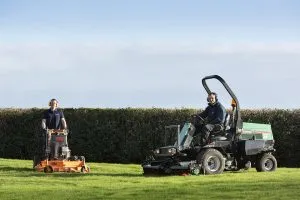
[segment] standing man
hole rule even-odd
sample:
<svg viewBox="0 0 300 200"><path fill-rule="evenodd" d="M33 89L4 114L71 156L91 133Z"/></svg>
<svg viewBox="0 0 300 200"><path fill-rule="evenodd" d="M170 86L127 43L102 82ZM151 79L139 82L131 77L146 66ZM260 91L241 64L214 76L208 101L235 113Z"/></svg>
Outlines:
<svg viewBox="0 0 300 200"><path fill-rule="evenodd" d="M49 103L50 108L44 112L44 115L42 121L42 127L44 130L53 129L67 129L67 125L62 110L58 109L58 101L55 99L51 99ZM50 153L51 149L50 150L50 145L54 145L50 143L51 139L51 132L48 131L46 132L47 136L47 144L46 153ZM59 145L56 143L52 148L51 156L55 158L57 157L58 149Z"/></svg>
<svg viewBox="0 0 300 200"><path fill-rule="evenodd" d="M206 124L202 124L196 123L196 130L195 134L199 133L200 131L201 135L201 141L202 145L206 144L210 135L210 134L213 130L223 128L226 115L226 111L222 104L218 101L217 95L215 92L211 92L208 96L207 99L208 105L204 111L193 116L195 117L200 116L202 119L206 119L207 123Z"/></svg>
<svg viewBox="0 0 300 200"><path fill-rule="evenodd" d="M59 109L58 108L58 101L55 99L51 99L49 103L50 108L44 112L44 115L42 121L42 127L44 130L49 129L66 129L67 127L66 120L65 120L63 112Z"/></svg>
<svg viewBox="0 0 300 200"><path fill-rule="evenodd" d="M51 133L48 132L47 129L66 129L67 127L63 112L59 109L58 108L58 101L55 99L51 99L49 103L50 108L43 113L42 122L42 127L45 131L43 135L39 135L37 142L37 151L35 157L34 155L34 160L33 167L34 167L39 164L41 160L45 159L45 156L50 153L50 147ZM47 141L45 141L45 138L47 138ZM43 151L47 150L46 151L46 152Z"/></svg>

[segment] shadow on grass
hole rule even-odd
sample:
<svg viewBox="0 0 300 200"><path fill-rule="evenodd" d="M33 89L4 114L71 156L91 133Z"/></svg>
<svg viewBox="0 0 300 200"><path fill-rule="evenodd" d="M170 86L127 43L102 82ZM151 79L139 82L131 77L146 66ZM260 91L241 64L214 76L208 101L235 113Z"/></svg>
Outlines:
<svg viewBox="0 0 300 200"><path fill-rule="evenodd" d="M78 177L98 177L96 176L103 177L139 177L143 177L143 175L141 174L137 174L119 173L114 174L110 173L89 173L69 172L58 172L50 173L39 172L35 172L28 174L23 174L19 176L26 177L35 177L33 176L40 177L48 176L55 177L61 177L66 178L71 177L69 178Z"/></svg>
<svg viewBox="0 0 300 200"><path fill-rule="evenodd" d="M48 175L46 176L61 177L85 177L94 176L92 177L98 176L115 177L140 177L144 176L142 174L126 173L92 173L94 172L88 173L79 173L73 172L71 173L67 172L63 172L45 173L41 172L39 173L31 174L31 176L37 175L38 176L43 176Z"/></svg>
<svg viewBox="0 0 300 200"><path fill-rule="evenodd" d="M69 178L78 177L98 177L96 176L103 177L128 177L126 178L135 177L158 177L177 176L181 176L183 175L177 174L168 175L162 174L147 174L145 175L141 173L104 173L92 172L88 173L72 172L56 172L50 173L38 172L35 170L31 168L19 167L13 168L15 167L6 167L8 166L2 167L0 165L0 172L20 172L15 174L15 176L20 177L50 177L48 176L55 177L61 177L66 178L71 177ZM228 171L224 173L244 173L248 171L246 171ZM200 176L203 175L202 173Z"/></svg>
<svg viewBox="0 0 300 200"><path fill-rule="evenodd" d="M129 173L100 173L94 172L96 173L90 172L90 173L70 172L56 172L50 173L38 172L33 169L27 168L18 168L6 167L2 167L4 168L0 168L0 172L11 172L13 173L17 171L19 173L17 173L13 176L18 177L61 177L66 178L71 177L69 178L78 177L128 177L126 178L135 177L141 177L145 176L143 174Z"/></svg>
<svg viewBox="0 0 300 200"><path fill-rule="evenodd" d="M46 176L59 177L65 177L63 178L71 177L75 177L94 176L98 176L117 177L143 177L143 174L133 173L104 173L92 172L88 173L72 172L56 172L50 173L38 172L34 169L32 168L20 167L16 167L0 166L0 172L10 172L15 173L15 176L20 177L42 177Z"/></svg>
<svg viewBox="0 0 300 200"><path fill-rule="evenodd" d="M19 167L9 167L5 166L7 167L1 167L0 165L0 173L1 171L4 172L12 171L23 172L32 172L35 171L31 168Z"/></svg>
<svg viewBox="0 0 300 200"><path fill-rule="evenodd" d="M90 175L103 176L108 176L119 177L117 176L122 177L142 177L143 175L144 174L129 173L95 173Z"/></svg>

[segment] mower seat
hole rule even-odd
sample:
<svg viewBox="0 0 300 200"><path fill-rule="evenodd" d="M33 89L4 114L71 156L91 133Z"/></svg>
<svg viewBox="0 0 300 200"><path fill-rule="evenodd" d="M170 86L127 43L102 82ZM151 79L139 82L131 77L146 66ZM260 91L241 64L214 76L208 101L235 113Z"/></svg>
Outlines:
<svg viewBox="0 0 300 200"><path fill-rule="evenodd" d="M230 124L229 126L230 118L230 114L226 113L225 120L223 124L217 124L213 130L212 133L214 135L224 135L226 131L230 129Z"/></svg>
<svg viewBox="0 0 300 200"><path fill-rule="evenodd" d="M225 120L223 125L216 126L216 127L211 134L211 138L214 140L221 141L229 139L225 136L227 136L227 132L230 128L230 114L226 113Z"/></svg>

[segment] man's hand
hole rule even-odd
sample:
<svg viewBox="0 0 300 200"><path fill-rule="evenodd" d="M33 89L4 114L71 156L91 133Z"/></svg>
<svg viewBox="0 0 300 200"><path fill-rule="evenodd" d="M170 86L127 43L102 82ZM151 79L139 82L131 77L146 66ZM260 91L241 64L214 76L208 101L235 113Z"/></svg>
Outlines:
<svg viewBox="0 0 300 200"><path fill-rule="evenodd" d="M46 119L42 119L42 121L41 125L43 130L46 130L47 129L46 124Z"/></svg>

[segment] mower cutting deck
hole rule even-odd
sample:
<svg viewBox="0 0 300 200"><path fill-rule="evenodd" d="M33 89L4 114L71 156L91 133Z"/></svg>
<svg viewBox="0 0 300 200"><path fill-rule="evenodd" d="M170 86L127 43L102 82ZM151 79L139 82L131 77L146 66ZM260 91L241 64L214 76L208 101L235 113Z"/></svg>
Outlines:
<svg viewBox="0 0 300 200"><path fill-rule="evenodd" d="M79 172L86 173L90 171L90 168L86 165L84 156L71 156L71 152L68 146L67 137L68 133L67 130L56 130L50 129L46 131L45 138L45 146L43 160L38 157L34 159L34 168L38 171L47 173L56 172Z"/></svg>

